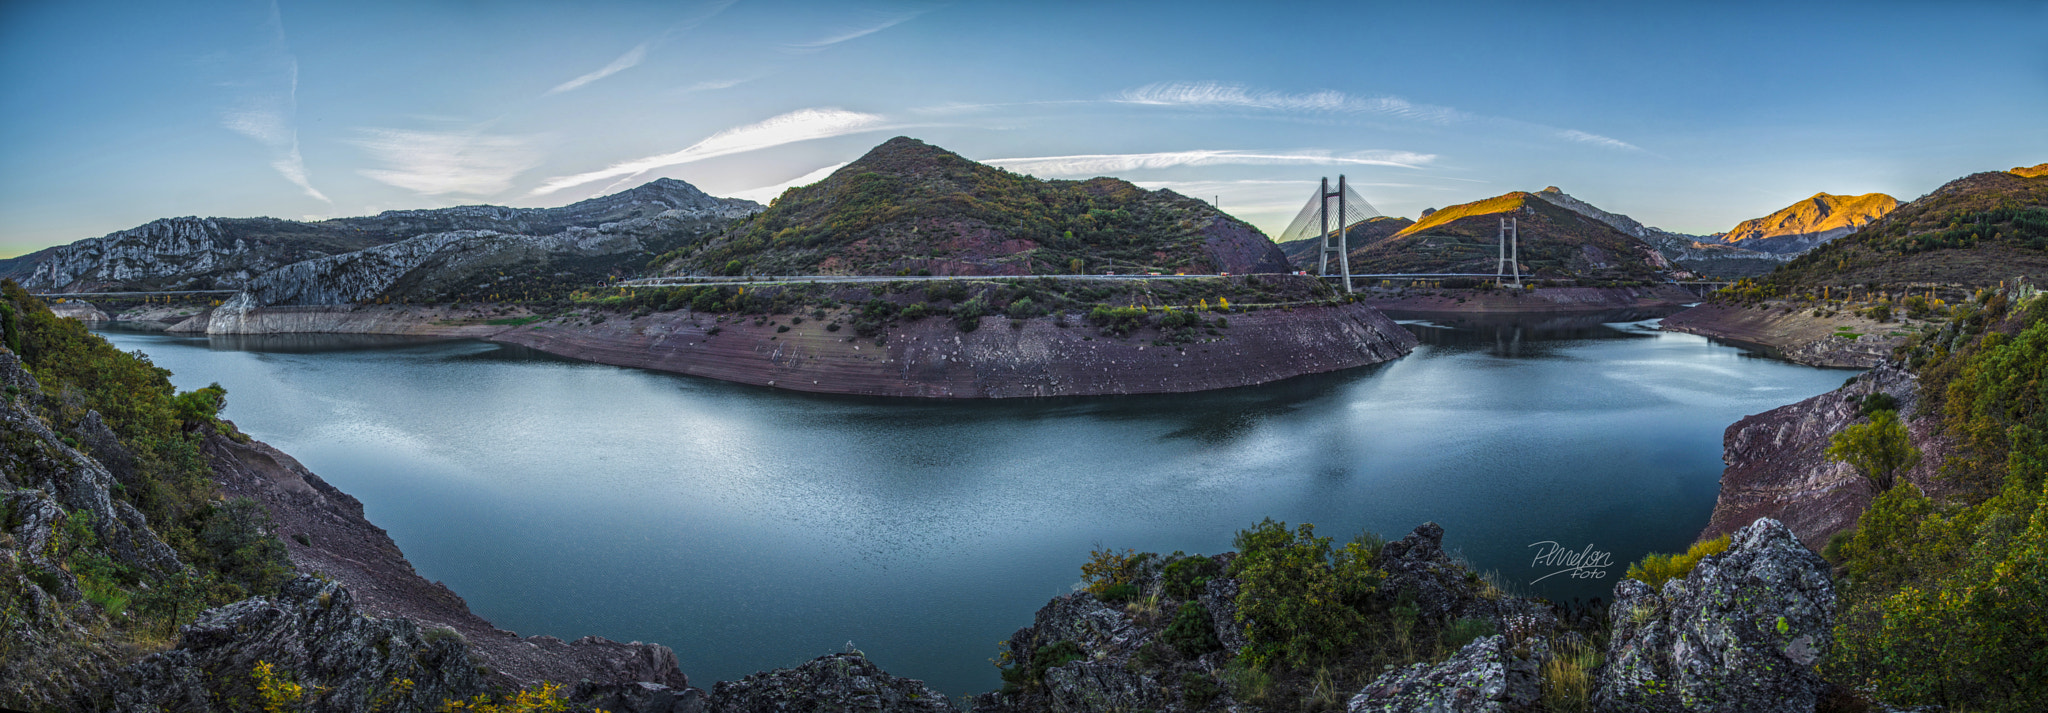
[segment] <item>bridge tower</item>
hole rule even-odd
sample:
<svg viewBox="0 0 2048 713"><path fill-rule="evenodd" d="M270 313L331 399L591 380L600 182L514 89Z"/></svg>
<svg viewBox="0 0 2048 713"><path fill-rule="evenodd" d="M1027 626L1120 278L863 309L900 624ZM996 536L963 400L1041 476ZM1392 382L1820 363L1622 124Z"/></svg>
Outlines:
<svg viewBox="0 0 2048 713"><path fill-rule="evenodd" d="M1346 220L1345 202L1347 193L1345 176L1340 174L1336 191L1331 191L1327 177L1323 177L1320 190L1321 254L1320 276L1331 276L1330 264L1334 255L1346 293L1354 292L1349 266L1348 227L1351 221ZM1332 198L1336 199L1337 205L1338 227L1335 233L1331 234L1329 203Z"/></svg>
<svg viewBox="0 0 2048 713"><path fill-rule="evenodd" d="M1518 221L1514 218L1503 218L1500 225L1499 252L1497 263L1496 284L1503 284L1512 275L1513 285L1517 288L1522 287L1518 256Z"/></svg>

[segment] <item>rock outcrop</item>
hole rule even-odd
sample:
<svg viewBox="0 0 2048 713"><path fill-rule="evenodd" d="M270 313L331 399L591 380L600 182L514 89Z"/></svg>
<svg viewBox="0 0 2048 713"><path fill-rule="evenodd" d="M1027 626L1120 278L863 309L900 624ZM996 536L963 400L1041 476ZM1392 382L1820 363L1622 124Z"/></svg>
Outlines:
<svg viewBox="0 0 2048 713"><path fill-rule="evenodd" d="M293 710L335 713L376 710L432 710L449 700L461 700L485 691L484 682L461 637L447 630L426 631L410 620L372 618L359 611L346 587L310 575L288 582L275 597L256 597L206 612L197 622L181 628L178 646L123 669L90 698L89 708L110 711L219 710L226 701L259 701L258 687L267 675L271 681L297 684L307 690Z"/></svg>
<svg viewBox="0 0 2048 713"><path fill-rule="evenodd" d="M719 682L714 688L707 709L708 713L779 713L801 711L873 711L877 713L940 713L958 710L946 696L926 687L922 681L891 676L856 651L824 656L793 668L753 674L736 681Z"/></svg>
<svg viewBox="0 0 2048 713"><path fill-rule="evenodd" d="M1824 688L1816 666L1831 646L1835 593L1827 564L1777 521L1763 518L1733 533L1727 551L1703 558L1686 578L1667 581L1661 593L1634 579L1618 582L1610 613L1612 633L1593 697L1599 710L1626 711L1758 712L1811 713Z"/></svg>
<svg viewBox="0 0 2048 713"><path fill-rule="evenodd" d="M1874 496L1871 486L1846 463L1831 461L1823 454L1832 436L1858 420L1861 401L1872 394L1890 395L1907 421L1912 440L1924 453L1919 465L1899 476L1930 493L1943 493L1951 487L1937 475L1947 449L1936 418L1915 417L1919 402L1918 381L1910 372L1893 363L1882 364L1837 390L1742 419L1728 427L1724 436L1724 471L1715 508L1699 539L1705 540L1732 532L1762 517L1780 522L1810 548L1819 551L1834 534L1852 528Z"/></svg>
<svg viewBox="0 0 2048 713"><path fill-rule="evenodd" d="M1406 713L1417 711L1452 713L1510 713L1530 710L1540 696L1539 657L1529 651L1517 652L1508 647L1504 636L1479 637L1442 662L1415 664L1380 676L1349 700L1346 713Z"/></svg>

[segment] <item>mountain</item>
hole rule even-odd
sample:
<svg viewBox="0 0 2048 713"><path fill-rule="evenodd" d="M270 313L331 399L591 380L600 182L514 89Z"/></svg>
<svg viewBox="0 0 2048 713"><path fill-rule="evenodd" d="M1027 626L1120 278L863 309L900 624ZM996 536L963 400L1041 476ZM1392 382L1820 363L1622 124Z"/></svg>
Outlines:
<svg viewBox="0 0 2048 713"><path fill-rule="evenodd" d="M1764 217L1742 222L1721 237L1721 242L1757 251L1780 254L1797 254L1852 232L1896 209L1900 205L1896 199L1883 193L1872 193L1853 196L1818 193L1813 196Z"/></svg>
<svg viewBox="0 0 2048 713"><path fill-rule="evenodd" d="M2026 177L2030 178L2048 175L2048 163L2044 163L2029 167L2015 167L2007 172L2022 177Z"/></svg>
<svg viewBox="0 0 2048 713"><path fill-rule="evenodd" d="M1705 276L1728 277L1742 277L1762 275L1773 269L1786 258L1776 255L1710 241L1706 237L1683 234L1646 226L1625 215L1607 212L1550 186L1536 193L1537 197L1603 223L1648 243L1671 264L1683 271Z"/></svg>
<svg viewBox="0 0 2048 713"><path fill-rule="evenodd" d="M785 192L764 211L707 240L663 256L663 271L673 274L928 274L949 275L1057 274L1081 272L1276 272L1288 269L1286 255L1257 229L1202 202L1167 190L1147 191L1120 179L1042 180L990 167L908 137L897 136L819 182Z"/></svg>
<svg viewBox="0 0 2048 713"><path fill-rule="evenodd" d="M1851 285L1985 287L2023 277L2037 284L2048 281L2048 168L1978 173L1952 181L1923 197L1903 205L1859 229L1809 251L1769 275L1766 281L1782 289Z"/></svg>
<svg viewBox="0 0 2048 713"><path fill-rule="evenodd" d="M32 290L238 289L261 273L296 262L352 252L421 235L457 231L488 231L542 236L672 213L689 220L730 220L760 210L752 201L711 197L687 183L665 177L629 190L556 208L531 209L481 205L439 209L386 211L375 216L306 222L267 218L167 218L98 238L84 240L0 262L0 278L12 278Z"/></svg>
<svg viewBox="0 0 2048 713"><path fill-rule="evenodd" d="M1412 225L1414 221L1405 218L1386 216L1380 216L1352 225L1347 232L1346 240L1353 256L1360 254L1367 246L1387 238ZM1297 270L1318 271L1321 260L1317 238L1307 238L1278 244Z"/></svg>
<svg viewBox="0 0 2048 713"><path fill-rule="evenodd" d="M1353 252L1353 273L1495 273L1501 220L1514 217L1519 225L1519 253L1523 275L1549 278L1648 279L1667 267L1667 261L1644 240L1599 220L1531 193L1520 191L1434 211L1390 236Z"/></svg>

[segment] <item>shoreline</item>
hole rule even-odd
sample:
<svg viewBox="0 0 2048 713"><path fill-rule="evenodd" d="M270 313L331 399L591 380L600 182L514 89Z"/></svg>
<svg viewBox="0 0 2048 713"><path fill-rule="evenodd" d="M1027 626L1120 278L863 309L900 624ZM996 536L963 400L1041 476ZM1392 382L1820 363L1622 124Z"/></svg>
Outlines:
<svg viewBox="0 0 2048 713"><path fill-rule="evenodd" d="M165 327L165 332L209 335L319 333L467 338L526 347L580 361L661 371L810 393L949 399L1185 393L1240 387L1382 363L1408 354L1418 342L1415 336L1379 311L1363 304L1336 304L1204 314L1202 330L1174 335L1146 325L1116 337L1072 314L1027 318L981 317L974 330L962 332L954 320L931 318L894 321L869 337L836 327L852 315L847 309L818 320L795 315L745 315L679 310L638 315L579 310L546 316L500 305L463 308L384 305L257 308L243 311L208 310ZM123 326L149 329L149 323L122 322Z"/></svg>
<svg viewBox="0 0 2048 713"><path fill-rule="evenodd" d="M1657 285L1648 287L1546 287L1526 290L1490 289L1409 288L1398 290L1374 289L1361 292L1363 303L1384 311L1444 313L1529 314L1593 312L1633 309L1677 308L1699 302L1699 297L1682 288L1672 285Z"/></svg>
<svg viewBox="0 0 2048 713"><path fill-rule="evenodd" d="M1802 365L1826 368L1867 369L1878 366L1919 327L1919 323L1905 319L1882 323L1844 310L1822 318L1809 309L1772 302L1757 306L1702 304L1664 318L1663 330L1699 335L1745 347L1759 349L1777 358Z"/></svg>

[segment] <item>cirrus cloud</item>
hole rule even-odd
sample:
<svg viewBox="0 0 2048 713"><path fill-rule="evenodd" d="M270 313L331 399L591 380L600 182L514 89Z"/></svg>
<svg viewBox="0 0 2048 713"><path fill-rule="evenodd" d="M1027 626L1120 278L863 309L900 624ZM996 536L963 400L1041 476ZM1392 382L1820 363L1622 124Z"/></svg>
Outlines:
<svg viewBox="0 0 2048 713"><path fill-rule="evenodd" d="M1368 165L1407 168L1419 168L1434 161L1435 155L1401 151L1366 151L1341 154L1322 150L1271 152L1232 150L1191 150L1189 151L1124 154L1102 154L992 159L983 162L1034 175L1106 175L1131 171L1193 166L1238 165Z"/></svg>
<svg viewBox="0 0 2048 713"><path fill-rule="evenodd" d="M529 196L540 196L596 181L640 175L652 170L793 143L885 129L889 127L884 116L830 108L807 108L776 116L759 122L726 129L678 151L619 162L598 170L551 178L530 192Z"/></svg>

